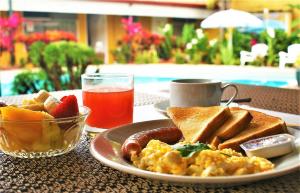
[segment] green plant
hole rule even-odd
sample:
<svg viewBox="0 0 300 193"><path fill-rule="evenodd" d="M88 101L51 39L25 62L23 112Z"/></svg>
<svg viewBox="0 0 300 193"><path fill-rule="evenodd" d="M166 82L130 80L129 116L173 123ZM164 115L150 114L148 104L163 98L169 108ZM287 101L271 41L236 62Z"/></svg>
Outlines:
<svg viewBox="0 0 300 193"><path fill-rule="evenodd" d="M236 30L234 30L232 34L232 47L229 45L227 40L223 40L222 42L218 41L210 45L212 46L208 48L208 58L206 58L207 63L209 63L220 64L220 63L228 65L239 65L240 53L243 50L250 50L251 48L251 42L252 40L256 40L257 38L255 34L243 33Z"/></svg>
<svg viewBox="0 0 300 193"><path fill-rule="evenodd" d="M191 157L197 152L199 152L205 150L209 150L211 149L208 145L203 143L198 142L194 144L177 145L177 144L172 147L181 153L179 154L183 157Z"/></svg>
<svg viewBox="0 0 300 193"><path fill-rule="evenodd" d="M251 50L251 40L256 37L254 37L254 34L244 33L237 31L239 30L235 30L234 29L232 38L233 44L233 49L234 57L237 59L239 59L240 55L240 52L243 50Z"/></svg>
<svg viewBox="0 0 300 193"><path fill-rule="evenodd" d="M221 63L220 56L220 41L219 41L215 39L214 40L210 40L209 43L210 46L208 48L208 53L206 57L203 59L207 62L205 63L212 64L219 64Z"/></svg>
<svg viewBox="0 0 300 193"><path fill-rule="evenodd" d="M181 37L177 38L179 39L181 44L185 45L189 42L194 38L198 36L197 35L198 33L200 37L202 32L203 31L199 31L200 29L195 30L195 28L194 24L192 24L186 23L188 24L184 24L182 32Z"/></svg>
<svg viewBox="0 0 300 193"><path fill-rule="evenodd" d="M298 19L293 20L291 24L292 32L289 38L289 44L300 43L300 18L296 18ZM296 68L300 68L300 57L299 55L294 65ZM291 9L296 9L300 10L300 4L295 4L297 5L289 5ZM300 87L299 79L299 75L300 73L298 73L298 84Z"/></svg>
<svg viewBox="0 0 300 193"><path fill-rule="evenodd" d="M190 63L196 64L198 63L207 62L203 60L205 59L203 58L207 58L208 53L209 49L209 44L208 37L203 33L202 29L197 29L198 30L195 30L196 34L186 45L186 53L188 54L189 62Z"/></svg>
<svg viewBox="0 0 300 193"><path fill-rule="evenodd" d="M143 64L158 63L159 61L158 53L157 52L155 48L153 47L149 50L142 50L136 53L135 61L133 61L137 64Z"/></svg>
<svg viewBox="0 0 300 193"><path fill-rule="evenodd" d="M35 42L30 46L29 57L32 63L37 66L41 67L45 72L49 80L53 83L55 90L69 89L73 89L80 88L80 76L84 73L86 69L89 64L95 64L97 61L96 55L93 49L85 45L74 42L59 41L61 42L56 42L46 45L41 42Z"/></svg>
<svg viewBox="0 0 300 193"><path fill-rule="evenodd" d="M279 60L278 53L281 51L287 51L287 47L292 43L290 40L289 36L282 30L278 30L268 29L267 30L260 33L259 36L259 42L266 43L268 46L268 53L266 63L267 66L278 66L279 62Z"/></svg>
<svg viewBox="0 0 300 193"><path fill-rule="evenodd" d="M235 60L234 54L232 48L233 47L231 47L226 44L221 44L220 47L220 52L221 62L226 65L231 65L235 64L236 58Z"/></svg>
<svg viewBox="0 0 300 193"><path fill-rule="evenodd" d="M19 74L15 77L13 83L12 90L14 94L26 94L37 93L39 90L44 89L50 91L54 90L53 89L53 84L49 81L47 76L45 72L44 71L34 72L27 71Z"/></svg>
<svg viewBox="0 0 300 193"><path fill-rule="evenodd" d="M41 41L38 41L34 43L29 47L29 57L31 61L33 64L39 66L37 65L42 65L43 68L45 65L43 58L43 52L42 52L44 49L46 45L47 44Z"/></svg>
<svg viewBox="0 0 300 193"><path fill-rule="evenodd" d="M265 66L266 64L267 56L263 57L257 57L253 62L249 62L249 65L256 66Z"/></svg>
<svg viewBox="0 0 300 193"><path fill-rule="evenodd" d="M131 61L132 55L131 50L129 45L127 44L123 44L119 43L117 49L112 51L112 53L114 57L117 62L123 64L133 62Z"/></svg>
<svg viewBox="0 0 300 193"><path fill-rule="evenodd" d="M299 39L300 31L300 27L299 29L300 23L300 18L296 18L298 19L293 20L291 24L291 27L293 31L291 35L294 36L298 36L298 40ZM296 9L300 10L300 4L296 4L294 5L290 5L288 6L292 9Z"/></svg>
<svg viewBox="0 0 300 193"><path fill-rule="evenodd" d="M165 60L167 60L171 58L172 56L172 50L174 43L173 44L174 34L174 30L172 25L170 24L166 24L164 28L163 27L163 32L164 40L161 44L158 49L159 57Z"/></svg>
<svg viewBox="0 0 300 193"><path fill-rule="evenodd" d="M154 46L152 46L148 52L149 58L149 63L153 63L151 64L155 63L158 63L159 62L159 58L158 53Z"/></svg>
<svg viewBox="0 0 300 193"><path fill-rule="evenodd" d="M186 54L179 49L178 48L175 52L175 63L178 64L182 64L187 63L186 56Z"/></svg>

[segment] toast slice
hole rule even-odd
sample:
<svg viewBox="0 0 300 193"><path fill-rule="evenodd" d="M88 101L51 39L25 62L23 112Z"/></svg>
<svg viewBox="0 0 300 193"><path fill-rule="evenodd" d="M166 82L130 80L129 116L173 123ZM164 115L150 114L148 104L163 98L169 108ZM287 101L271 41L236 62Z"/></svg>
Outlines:
<svg viewBox="0 0 300 193"><path fill-rule="evenodd" d="M169 117L173 120L174 124L181 130L186 141L193 143L199 141L205 143L214 132L216 130L230 117L231 113L228 107L216 106L210 107L190 107L186 108L178 107L171 107L167 109L167 113Z"/></svg>
<svg viewBox="0 0 300 193"><path fill-rule="evenodd" d="M288 133L287 128L285 123L282 119L268 115L267 115L263 113L251 110L249 110L249 111L253 118L249 125L248 125L246 129L245 129L237 135L230 139L225 141L217 146L220 149L229 148L233 149L237 151L241 151L240 144L253 139L282 133Z"/></svg>
<svg viewBox="0 0 300 193"><path fill-rule="evenodd" d="M212 136L208 142L210 144L216 147L222 142L231 138L235 136L239 133L246 128L252 119L252 117L250 113L246 110L236 107L232 107L231 109L230 107L231 114L230 118L217 130L212 134Z"/></svg>

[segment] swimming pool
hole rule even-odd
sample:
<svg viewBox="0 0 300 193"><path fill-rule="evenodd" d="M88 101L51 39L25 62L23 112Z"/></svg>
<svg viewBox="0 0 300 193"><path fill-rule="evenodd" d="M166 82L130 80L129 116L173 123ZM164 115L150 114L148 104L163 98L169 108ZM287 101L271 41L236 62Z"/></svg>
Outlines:
<svg viewBox="0 0 300 193"><path fill-rule="evenodd" d="M227 82L243 84L256 85L262 86L279 87L283 87L288 85L288 82L286 81L274 81L252 80L241 79L237 79L235 80L222 80L222 82ZM154 77L148 76L150 77L144 76L135 76L134 80L136 85L147 84L162 83L166 83L179 78L171 77ZM2 82L1 86L1 90L2 96L8 96L13 94L11 90L12 88L12 83L8 83L4 84Z"/></svg>
<svg viewBox="0 0 300 193"><path fill-rule="evenodd" d="M253 80L237 79L235 80L222 80L222 82L228 82L242 84L256 85L261 86L280 87L287 86L289 82L285 81L273 81ZM156 83L165 83L179 78L165 77L149 77L135 76L135 84L139 84Z"/></svg>

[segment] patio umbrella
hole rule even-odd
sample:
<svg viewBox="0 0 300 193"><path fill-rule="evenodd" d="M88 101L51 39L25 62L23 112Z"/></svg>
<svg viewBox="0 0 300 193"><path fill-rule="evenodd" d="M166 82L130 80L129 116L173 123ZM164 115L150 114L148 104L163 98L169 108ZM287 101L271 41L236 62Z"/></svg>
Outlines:
<svg viewBox="0 0 300 193"><path fill-rule="evenodd" d="M229 46L232 46L232 28L243 27L258 27L263 25L263 22L257 17L256 16L244 11L237 10L231 9L227 9L229 10L223 10L212 14L202 21L201 26L203 28L229 28Z"/></svg>
<svg viewBox="0 0 300 193"><path fill-rule="evenodd" d="M246 27L259 27L263 25L262 20L261 20L257 17L247 12L238 10L230 9L229 10L225 10L219 11L209 16L205 19L202 21L201 26L203 28L227 28Z"/></svg>

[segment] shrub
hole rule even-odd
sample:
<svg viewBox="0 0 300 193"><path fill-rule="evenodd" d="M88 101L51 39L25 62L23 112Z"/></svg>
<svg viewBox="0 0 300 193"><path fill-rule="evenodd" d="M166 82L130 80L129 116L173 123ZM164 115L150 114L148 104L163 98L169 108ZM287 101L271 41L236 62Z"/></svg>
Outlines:
<svg viewBox="0 0 300 193"><path fill-rule="evenodd" d="M175 38L174 33L173 26L169 24L166 24L163 30L164 41L159 45L158 49L159 57L164 60L169 60L172 56L172 50L176 43L175 42Z"/></svg>
<svg viewBox="0 0 300 193"><path fill-rule="evenodd" d="M71 89L75 89L80 88L81 84L80 83L81 79L80 76L84 73L86 69L89 64L99 64L100 62L96 57L94 50L88 46L73 42L59 41L61 42L57 42L51 43L47 45L42 42L35 42L30 46L29 57L32 63L37 66L41 68L47 75L48 79L53 83L55 90Z"/></svg>
<svg viewBox="0 0 300 193"><path fill-rule="evenodd" d="M14 78L12 91L13 91L14 94L26 94L37 93L39 90L44 89L50 91L54 90L53 89L53 84L48 80L47 76L44 71L34 72L27 71L19 74Z"/></svg>
<svg viewBox="0 0 300 193"><path fill-rule="evenodd" d="M155 48L151 48L151 49L147 51L146 50L138 51L136 54L134 63L135 62L137 64L149 64L158 63L159 61L158 53L157 52Z"/></svg>

